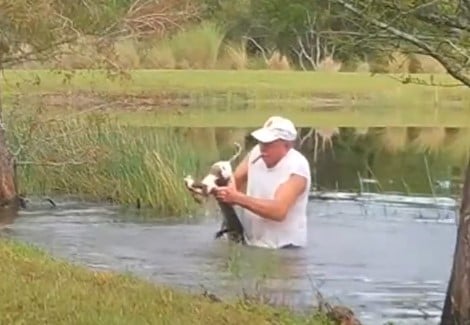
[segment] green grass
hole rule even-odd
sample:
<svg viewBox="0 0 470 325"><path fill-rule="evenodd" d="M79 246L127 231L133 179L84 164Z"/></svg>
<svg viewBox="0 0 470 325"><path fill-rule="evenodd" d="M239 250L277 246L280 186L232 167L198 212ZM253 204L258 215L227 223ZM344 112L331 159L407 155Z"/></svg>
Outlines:
<svg viewBox="0 0 470 325"><path fill-rule="evenodd" d="M257 127L270 115L279 113L290 117L300 126L404 126L408 125L425 126L470 126L469 112L470 92L467 87L437 87L400 83L384 73L373 76L366 73L340 73L254 70L235 71L209 70L130 70L131 80L109 79L102 70L73 70L74 77L67 83L63 83L63 71L39 70L6 70L3 84L7 103L13 103L13 96L24 97L47 92L64 94L64 103L72 93L81 92L83 96L104 96L110 104L102 108L125 124L145 126L232 126ZM148 98L167 98L171 104L165 108L152 106L150 113L139 109L139 103L135 104L138 111L121 110L118 103L127 98L131 101L133 96ZM454 80L447 75L435 75L435 83L454 84ZM62 114L64 109L60 105L53 108L46 104L47 111ZM40 105L35 97L23 106ZM189 106L175 103L176 98L185 100ZM430 75L414 75L426 81ZM124 96L116 100L115 95Z"/></svg>
<svg viewBox="0 0 470 325"><path fill-rule="evenodd" d="M78 198L103 201L108 200L124 205L135 205L139 199L143 208L148 207L158 216L177 216L186 215L194 210L195 205L184 186L183 177L187 174L195 174L207 161L196 152L182 135L173 130L149 130L138 128L124 128L105 116L94 116L74 117L55 120L42 121L38 118L30 120L23 117L10 116L7 120L12 127L8 133L14 153L21 148L18 158L20 164L18 168L20 191L30 195L72 195Z"/></svg>
<svg viewBox="0 0 470 325"><path fill-rule="evenodd" d="M234 94L241 92L251 95L256 99L267 99L276 100L280 98L296 98L315 95L334 96L353 99L357 96L361 97L382 99L384 103L392 104L394 100L402 102L403 98L412 99L422 99L429 101L469 99L470 95L466 87L435 87L412 84L402 84L391 78L390 75L380 74L373 76L367 73L342 73L286 71L252 70L237 71L223 70L130 70L131 80L125 81L114 81L107 78L105 72L98 70L74 70L75 77L71 80L70 84L63 84L63 71L41 70L5 70L7 83L2 83L7 93L21 90L30 92L35 91L90 90L112 93L118 93L135 94L143 92L150 94L156 94L166 92L209 94L214 96L217 92ZM433 77L438 82L449 84L457 83L448 75L437 75ZM417 76L429 81L430 75L422 74ZM34 85L27 81L41 80L39 84ZM15 83L20 82L19 90Z"/></svg>
<svg viewBox="0 0 470 325"><path fill-rule="evenodd" d="M0 240L0 270L2 277L0 284L0 323L6 324L158 324L298 324L327 325L326 317L319 314L310 316L296 315L285 308L274 308L257 303L249 303L245 301L221 302L212 302L208 298L190 294L163 286L151 284L128 275L94 271L51 257L43 251L29 245L7 240Z"/></svg>

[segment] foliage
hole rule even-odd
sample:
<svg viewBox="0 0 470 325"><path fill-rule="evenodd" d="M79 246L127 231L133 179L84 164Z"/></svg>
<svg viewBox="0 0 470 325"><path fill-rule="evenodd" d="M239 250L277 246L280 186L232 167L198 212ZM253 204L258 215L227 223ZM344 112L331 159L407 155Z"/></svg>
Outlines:
<svg viewBox="0 0 470 325"><path fill-rule="evenodd" d="M92 33L102 29L115 18L109 12L113 10L106 1L101 1L89 3L84 1L46 0L29 1L25 0L0 0L0 7L1 17L0 21L2 62L6 63L27 61L32 59L43 60L50 57L51 53L57 50L58 45L73 41L82 33Z"/></svg>
<svg viewBox="0 0 470 325"><path fill-rule="evenodd" d="M0 62L8 66L33 60L45 62L64 52L64 44L70 44L83 43L83 39L97 48L98 52L113 52L112 45L116 39L131 37L136 38L151 35L161 35L180 27L180 25L191 21L197 13L197 7L187 0L155 1L131 0L68 1L64 0L39 0L35 1L21 0L0 0L0 52L2 56ZM112 56L107 53L108 67L117 68ZM81 48L77 47L71 50L79 53Z"/></svg>
<svg viewBox="0 0 470 325"><path fill-rule="evenodd" d="M367 70L389 72L388 63L394 59L387 57L397 43L376 33L374 37L363 37L371 25L361 23L337 1L327 0L316 1L298 0L251 1L205 0L191 1L187 0L155 1L133 0L98 1L90 3L81 1L70 3L63 0L41 0L28 7L28 1L0 0L0 7L3 11L1 44L6 51L3 62L10 67L32 59L47 63L46 67L119 69L124 68L163 68L228 67L232 68L269 67L274 55L285 56L289 67L307 70L353 70L364 61L371 63ZM208 56L215 57L217 53L226 53L224 60L203 59L207 62L192 62L187 53L194 53L193 57ZM367 10L380 16L381 5L372 2ZM420 22L416 19L399 25L421 28ZM415 59L414 68L407 69L425 72L424 67ZM231 44L242 44L243 52L234 53ZM400 50L406 53L412 52L409 47L400 42ZM211 32L216 37L211 40L207 38ZM454 10L451 5L443 9L449 11ZM44 16L53 17L47 20L37 18ZM207 54L201 54L202 48L207 48ZM73 43L69 46L57 46L64 43ZM257 57L261 57L261 65ZM243 59L246 52L247 59Z"/></svg>
<svg viewBox="0 0 470 325"><path fill-rule="evenodd" d="M248 52L262 54L266 62L271 54L278 50L281 55L287 55L289 59L302 69L318 69L319 65L325 58L330 57L353 61L367 56L372 57L376 54L368 48L356 46L355 53L349 52L346 44L336 37L336 33L345 30L351 30L350 21L341 13L336 11L329 0L319 1L297 0L293 1L281 0L274 0L244 1L235 7L232 1L216 1L208 0L206 8L206 18L222 20L228 25L228 36L232 39L248 39Z"/></svg>
<svg viewBox="0 0 470 325"><path fill-rule="evenodd" d="M428 55L440 62L453 77L465 85L470 86L470 77L467 72L470 67L470 40L468 36L470 29L470 23L468 19L470 11L470 5L468 1L461 1L455 0L443 2L430 2L422 0L412 1L364 1L332 0L332 2L341 6L343 13L356 22L357 26L361 26L353 36L347 36L356 43L366 42L380 50L387 49L391 46L408 53L416 53ZM404 81L410 81L410 77Z"/></svg>

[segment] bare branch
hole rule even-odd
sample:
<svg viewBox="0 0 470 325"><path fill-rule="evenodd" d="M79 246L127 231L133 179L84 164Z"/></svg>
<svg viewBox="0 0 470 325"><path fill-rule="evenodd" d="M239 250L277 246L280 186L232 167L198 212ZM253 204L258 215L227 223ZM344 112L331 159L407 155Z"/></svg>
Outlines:
<svg viewBox="0 0 470 325"><path fill-rule="evenodd" d="M432 48L429 44L415 36L387 24L374 18L369 17L363 12L346 0L332 0L340 4L345 8L362 19L372 24L376 27L387 31L393 35L418 47L425 51L429 55L439 61L454 78L460 81L464 84L470 86L470 78L464 74L462 67L457 63L452 64L446 57Z"/></svg>
<svg viewBox="0 0 470 325"><path fill-rule="evenodd" d="M266 55L265 49L253 38L248 36L243 36L243 38L248 40L250 41L260 50L265 61L266 62L270 61ZM270 51L271 53L271 50Z"/></svg>

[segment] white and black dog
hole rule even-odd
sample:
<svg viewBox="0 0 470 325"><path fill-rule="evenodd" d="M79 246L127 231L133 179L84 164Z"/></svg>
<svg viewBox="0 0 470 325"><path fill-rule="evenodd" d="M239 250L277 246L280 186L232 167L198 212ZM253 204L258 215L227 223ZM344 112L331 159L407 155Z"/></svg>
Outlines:
<svg viewBox="0 0 470 325"><path fill-rule="evenodd" d="M237 151L229 160L215 162L210 168L208 174L200 181L196 181L189 175L184 178L186 187L193 193L193 197L197 202L202 203L203 199L209 197L217 187L223 186L227 186L233 174L232 164L240 155L242 151L240 144L236 143ZM216 233L215 237L218 238L227 233L228 238L232 241L240 243L244 243L244 229L232 205L217 200L219 206L222 212L223 220L220 230Z"/></svg>

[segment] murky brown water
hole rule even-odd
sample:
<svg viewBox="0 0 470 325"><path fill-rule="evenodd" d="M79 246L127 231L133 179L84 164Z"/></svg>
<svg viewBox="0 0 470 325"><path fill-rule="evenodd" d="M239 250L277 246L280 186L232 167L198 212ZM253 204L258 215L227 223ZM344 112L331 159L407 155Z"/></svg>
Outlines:
<svg viewBox="0 0 470 325"><path fill-rule="evenodd" d="M455 236L454 211L452 207L431 207L427 205L342 201L312 200L309 207L309 245L306 249L291 251L271 251L245 247L236 249L222 241L215 241L212 237L220 222L212 218L206 218L201 221L181 223L146 221L132 221L132 215L123 215L115 208L63 201L56 209L45 208L23 211L18 219L2 232L9 236L33 243L56 255L97 268L105 268L134 273L157 282L169 284L201 293L201 285L223 298L241 294L242 288L251 293L262 292L278 303L287 303L296 308L307 308L315 303L315 287L328 299L341 302L352 307L366 324L381 324L388 320L399 320L398 324L428 324L437 323L449 273Z"/></svg>

